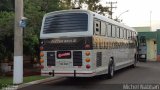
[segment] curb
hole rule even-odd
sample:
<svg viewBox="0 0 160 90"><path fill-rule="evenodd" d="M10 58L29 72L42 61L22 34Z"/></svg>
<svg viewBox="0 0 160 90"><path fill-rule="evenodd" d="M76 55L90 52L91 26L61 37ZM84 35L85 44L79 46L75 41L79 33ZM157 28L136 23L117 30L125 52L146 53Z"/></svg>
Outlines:
<svg viewBox="0 0 160 90"><path fill-rule="evenodd" d="M8 87L4 88L1 89L3 90L15 90L23 88L29 86L36 84L38 84L50 81L55 80L57 80L64 77L49 77L49 78L38 80L33 81L31 82L25 83L18 85L12 85Z"/></svg>
<svg viewBox="0 0 160 90"><path fill-rule="evenodd" d="M20 89L31 85L38 84L50 81L55 80L62 78L63 77L49 77L49 78L38 80L26 83L20 85L19 84L17 89Z"/></svg>

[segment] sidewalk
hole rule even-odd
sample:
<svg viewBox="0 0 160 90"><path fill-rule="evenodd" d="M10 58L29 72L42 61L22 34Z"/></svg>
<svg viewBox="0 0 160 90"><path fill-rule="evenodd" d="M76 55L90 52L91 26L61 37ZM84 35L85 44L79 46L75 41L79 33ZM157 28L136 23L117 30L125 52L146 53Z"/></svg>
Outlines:
<svg viewBox="0 0 160 90"><path fill-rule="evenodd" d="M56 80L64 77L49 77L49 78L38 80L27 83L25 83L18 85L12 85L2 89L3 90L15 90L23 88L31 85L38 84L51 81Z"/></svg>

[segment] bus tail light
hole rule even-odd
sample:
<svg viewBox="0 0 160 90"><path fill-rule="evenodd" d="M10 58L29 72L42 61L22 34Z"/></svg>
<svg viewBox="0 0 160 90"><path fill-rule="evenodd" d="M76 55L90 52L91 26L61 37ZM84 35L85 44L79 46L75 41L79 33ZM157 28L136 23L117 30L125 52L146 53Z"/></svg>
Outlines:
<svg viewBox="0 0 160 90"><path fill-rule="evenodd" d="M42 65L39 66L41 67L39 68L44 69L44 66Z"/></svg>
<svg viewBox="0 0 160 90"><path fill-rule="evenodd" d="M44 55L44 53L42 51L40 54L40 57L43 57Z"/></svg>
<svg viewBox="0 0 160 90"><path fill-rule="evenodd" d="M42 59L40 59L40 63L43 63L45 61Z"/></svg>
<svg viewBox="0 0 160 90"><path fill-rule="evenodd" d="M88 63L86 66L87 70L88 69L91 67Z"/></svg>
<svg viewBox="0 0 160 90"><path fill-rule="evenodd" d="M41 44L44 44L44 41L41 41Z"/></svg>
<svg viewBox="0 0 160 90"><path fill-rule="evenodd" d="M90 58L86 58L85 60L86 62L90 62Z"/></svg>
<svg viewBox="0 0 160 90"><path fill-rule="evenodd" d="M90 51L86 51L85 53L87 57L88 56L90 55Z"/></svg>
<svg viewBox="0 0 160 90"><path fill-rule="evenodd" d="M88 45L87 43L85 46L85 49L89 49L90 47L89 43Z"/></svg>
<svg viewBox="0 0 160 90"><path fill-rule="evenodd" d="M42 45L40 48L41 51L45 49L44 48Z"/></svg>

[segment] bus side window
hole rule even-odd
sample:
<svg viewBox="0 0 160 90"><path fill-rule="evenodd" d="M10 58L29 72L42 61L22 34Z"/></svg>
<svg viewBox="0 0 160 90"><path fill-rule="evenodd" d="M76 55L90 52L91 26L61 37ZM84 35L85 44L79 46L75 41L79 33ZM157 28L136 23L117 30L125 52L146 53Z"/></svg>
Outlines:
<svg viewBox="0 0 160 90"><path fill-rule="evenodd" d="M108 23L105 23L106 27L106 36L108 36Z"/></svg>
<svg viewBox="0 0 160 90"><path fill-rule="evenodd" d="M106 26L105 22L101 21L101 35L104 36L106 35Z"/></svg>
<svg viewBox="0 0 160 90"><path fill-rule="evenodd" d="M131 38L133 41L134 37L134 32L132 30L131 34Z"/></svg>
<svg viewBox="0 0 160 90"><path fill-rule="evenodd" d="M116 31L117 29L116 33L117 31L117 36L116 34L117 38L120 38L120 27L117 27Z"/></svg>
<svg viewBox="0 0 160 90"><path fill-rule="evenodd" d="M107 36L110 37L111 37L112 33L112 28L111 24L108 23L107 26Z"/></svg>
<svg viewBox="0 0 160 90"><path fill-rule="evenodd" d="M112 25L112 37L116 37L116 26L114 25Z"/></svg>
<svg viewBox="0 0 160 90"><path fill-rule="evenodd" d="M129 39L131 40L132 39L132 35L130 29L129 31Z"/></svg>
<svg viewBox="0 0 160 90"><path fill-rule="evenodd" d="M133 31L131 31L131 39L133 39Z"/></svg>
<svg viewBox="0 0 160 90"><path fill-rule="evenodd" d="M131 38L130 37L130 33L128 29L127 31L127 39Z"/></svg>
<svg viewBox="0 0 160 90"><path fill-rule="evenodd" d="M128 30L124 29L124 38L127 39L127 31Z"/></svg>
<svg viewBox="0 0 160 90"><path fill-rule="evenodd" d="M120 38L122 39L124 35L124 29L122 28L120 28Z"/></svg>
<svg viewBox="0 0 160 90"><path fill-rule="evenodd" d="M135 31L134 34L134 38L137 38L137 35Z"/></svg>
<svg viewBox="0 0 160 90"><path fill-rule="evenodd" d="M94 35L100 35L100 21L96 21L95 19L94 26Z"/></svg>

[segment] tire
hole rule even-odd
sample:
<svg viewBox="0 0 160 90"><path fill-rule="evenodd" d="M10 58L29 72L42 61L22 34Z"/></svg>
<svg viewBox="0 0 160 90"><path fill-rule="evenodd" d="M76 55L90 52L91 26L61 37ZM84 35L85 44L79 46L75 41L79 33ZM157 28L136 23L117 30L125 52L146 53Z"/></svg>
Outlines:
<svg viewBox="0 0 160 90"><path fill-rule="evenodd" d="M134 64L131 65L132 68L135 68L136 67L137 59L137 55L135 53L135 57Z"/></svg>
<svg viewBox="0 0 160 90"><path fill-rule="evenodd" d="M113 78L114 74L114 62L112 60L110 64L109 63L108 72L108 77L109 79Z"/></svg>
<svg viewBox="0 0 160 90"><path fill-rule="evenodd" d="M136 63L137 63L135 59L134 64L131 65L131 68L135 68L136 67Z"/></svg>

